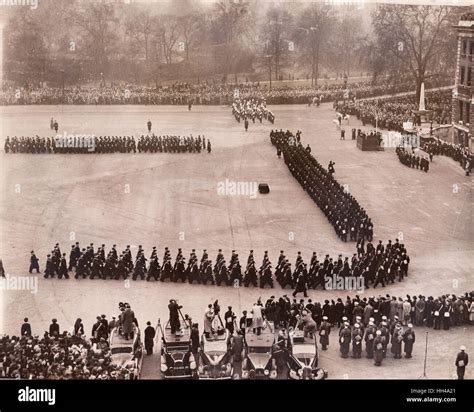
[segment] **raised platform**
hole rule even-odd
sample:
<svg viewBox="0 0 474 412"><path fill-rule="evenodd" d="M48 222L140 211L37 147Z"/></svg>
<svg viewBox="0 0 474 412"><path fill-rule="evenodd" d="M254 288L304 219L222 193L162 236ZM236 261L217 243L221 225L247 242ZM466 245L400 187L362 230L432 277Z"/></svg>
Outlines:
<svg viewBox="0 0 474 412"><path fill-rule="evenodd" d="M385 149L379 144L379 140L377 136L370 137L372 136L367 136L359 135L357 138L357 148L358 148L363 151L382 151Z"/></svg>

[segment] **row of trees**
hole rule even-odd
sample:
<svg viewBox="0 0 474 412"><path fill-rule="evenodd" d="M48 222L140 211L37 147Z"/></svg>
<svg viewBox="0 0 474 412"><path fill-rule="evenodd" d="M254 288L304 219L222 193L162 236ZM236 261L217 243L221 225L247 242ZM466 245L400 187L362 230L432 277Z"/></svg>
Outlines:
<svg viewBox="0 0 474 412"><path fill-rule="evenodd" d="M193 81L211 77L233 80L239 74L262 79L277 79L294 75L309 78L314 85L323 72L351 74L354 70L370 71L375 79L382 74L411 75L418 85L427 77L454 69L456 37L452 27L464 9L439 6L376 5L373 10L333 6L323 3L292 2L275 4L253 0L221 0L214 3L201 3L195 0L173 0L157 4L126 2L122 4L79 0L42 0L37 9L18 7L12 13L4 29L5 78L18 82L29 83L42 81L76 83L100 80L157 83L167 79Z"/></svg>

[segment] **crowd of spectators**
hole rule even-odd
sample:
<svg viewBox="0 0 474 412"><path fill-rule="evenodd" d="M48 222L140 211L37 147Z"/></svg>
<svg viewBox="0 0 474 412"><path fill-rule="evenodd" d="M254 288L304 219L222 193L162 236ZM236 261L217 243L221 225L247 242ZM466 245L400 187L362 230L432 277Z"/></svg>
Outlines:
<svg viewBox="0 0 474 412"><path fill-rule="evenodd" d="M401 132L404 132L403 123L411 121L418 125L420 121L419 117L412 112L418 110L418 103L415 94L408 94L400 96L379 98L367 100L357 100L354 102L341 102L337 104L336 111L354 115L361 121L363 125L369 124L374 127ZM428 92L426 94L426 109L433 111L432 118L434 124L449 124L451 117L451 99L452 93L450 89L444 89Z"/></svg>
<svg viewBox="0 0 474 412"><path fill-rule="evenodd" d="M308 86L293 86L281 85L270 87L266 84L248 82L236 84L232 83L206 83L192 84L180 82L167 86L150 87L133 85L114 85L98 87L75 86L71 87L44 87L40 88L4 86L0 94L0 105L52 105L57 104L80 105L187 105L191 104L204 105L211 105L232 104L237 88L241 99L264 99L267 104L309 104L317 96L320 102L324 102L354 98L358 99L404 92L413 90L413 84L408 79L394 83L384 81L374 84L370 81L365 81L354 83L324 84L316 87Z"/></svg>
<svg viewBox="0 0 474 412"><path fill-rule="evenodd" d="M49 379L54 380L59 379L70 380L68 379L108 380L129 379L130 372L125 368L114 365L111 361L109 345L105 339L97 341L78 334L71 334L67 332L51 335L46 331L43 337L36 335L11 336L5 335L0 337L0 378L19 379Z"/></svg>

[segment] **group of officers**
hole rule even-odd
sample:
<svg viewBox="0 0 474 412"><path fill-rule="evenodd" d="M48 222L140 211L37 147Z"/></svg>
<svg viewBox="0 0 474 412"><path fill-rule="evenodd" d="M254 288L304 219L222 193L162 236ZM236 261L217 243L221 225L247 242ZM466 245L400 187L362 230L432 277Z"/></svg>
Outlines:
<svg viewBox="0 0 474 412"><path fill-rule="evenodd" d="M408 275L409 259L405 246L396 239L395 244L390 240L384 245L381 240L376 247L370 242L360 239L357 244L357 251L351 258L340 255L335 260L327 255L322 259L314 251L309 264L304 261L301 251L297 253L294 270L282 249L274 273L268 252L264 252L263 260L259 268L256 263L253 250L248 255L245 270L241 265L238 252L233 250L228 264L220 248L213 265L205 248L200 259L193 248L187 261L180 247L173 262L169 248L165 247L162 265L159 261L157 249L154 245L149 260L145 256L145 251L140 244L134 258L129 244L120 254L114 244L106 255L104 243L95 250L93 243L84 248L80 248L79 241L72 245L68 258L57 243L47 257L44 278L56 277L68 279L74 270L74 279L122 279L182 282L240 287L274 287L274 279L283 289L289 287L294 290L293 296L302 292L306 297L308 289L334 289L333 280L349 278L360 279L365 288L381 286L403 280ZM40 272L39 260L31 250L29 273Z"/></svg>
<svg viewBox="0 0 474 412"><path fill-rule="evenodd" d="M307 289L316 289L321 288L325 290L336 289L338 281L345 285L345 279L351 278L363 288L367 289L371 287L375 288L380 285L384 287L389 283L401 282L408 274L410 258L404 245L397 238L394 244L390 239L385 246L380 240L376 247L369 241L366 245L364 240L360 239L357 243L357 253L354 253L351 259L339 255L336 260L326 255L323 260L318 257L316 252L313 252L309 265L304 260L300 251L297 255L294 270L290 269L292 265L281 250L275 272L275 278L282 288L289 286L294 290L293 297L298 293L302 293L306 296Z"/></svg>
<svg viewBox="0 0 474 412"><path fill-rule="evenodd" d="M283 153L284 159L290 171L319 207L333 226L340 239L346 242L350 240L366 239L372 242L373 236L373 225L364 208L360 206L356 199L333 177L335 164L331 161L327 171L312 155L309 144L305 149L300 141L289 131L284 132L281 128L279 132L271 130L270 137L272 144L276 146L278 157Z"/></svg>
<svg viewBox="0 0 474 412"><path fill-rule="evenodd" d="M273 124L275 119L275 115L267 108L265 100L266 99L253 98L249 99L234 99L232 106L232 112L238 123L243 119L247 129L248 128L249 118L254 124L257 118L261 124L263 119L267 119L271 123Z"/></svg>
<svg viewBox="0 0 474 412"><path fill-rule="evenodd" d="M423 156L418 155L413 152L411 153L406 150L403 147L399 146L396 149L396 153L400 162L405 165L409 167L418 169L426 172L427 173L429 169L429 160Z"/></svg>
<svg viewBox="0 0 474 412"><path fill-rule="evenodd" d="M54 137L41 137L37 136L27 137L23 136L19 138L15 136L11 138L7 136L4 146L5 153L32 153L36 154L47 153L65 153L69 154L88 153L137 153L155 153L159 152L176 153L199 153L207 150L208 154L212 150L210 140L203 136L178 136L174 135L156 136L155 134L139 136L138 141L132 136L91 136L87 138L94 140L80 144L74 143L68 146L67 142L59 147Z"/></svg>

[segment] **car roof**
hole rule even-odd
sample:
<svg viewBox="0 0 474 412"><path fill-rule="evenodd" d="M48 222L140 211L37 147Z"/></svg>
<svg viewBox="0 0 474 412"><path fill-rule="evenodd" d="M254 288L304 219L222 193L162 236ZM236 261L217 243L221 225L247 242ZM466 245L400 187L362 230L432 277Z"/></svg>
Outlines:
<svg viewBox="0 0 474 412"><path fill-rule="evenodd" d="M189 328L185 328L185 327L181 329L182 335L178 335L178 336L172 333L171 332L171 328L166 327L163 332L163 339L166 344L181 343L189 343L190 341L190 332Z"/></svg>
<svg viewBox="0 0 474 412"><path fill-rule="evenodd" d="M251 347L268 347L272 346L274 342L275 336L273 332L263 332L259 335L253 334L255 333L250 333L248 332L245 337L247 345Z"/></svg>

